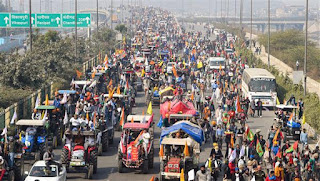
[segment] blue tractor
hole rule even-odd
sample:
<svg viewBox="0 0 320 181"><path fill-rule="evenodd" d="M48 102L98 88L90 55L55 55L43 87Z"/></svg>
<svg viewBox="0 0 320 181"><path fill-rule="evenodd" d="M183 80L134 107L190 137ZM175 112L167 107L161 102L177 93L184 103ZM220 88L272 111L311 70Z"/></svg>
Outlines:
<svg viewBox="0 0 320 181"><path fill-rule="evenodd" d="M18 127L19 134L19 138L21 142L23 145L23 154L24 160L42 160L44 154L46 150L47 146L51 146L54 144L51 142L47 133L46 125L46 121L44 120L28 120L24 119L26 120L20 120L15 123Z"/></svg>

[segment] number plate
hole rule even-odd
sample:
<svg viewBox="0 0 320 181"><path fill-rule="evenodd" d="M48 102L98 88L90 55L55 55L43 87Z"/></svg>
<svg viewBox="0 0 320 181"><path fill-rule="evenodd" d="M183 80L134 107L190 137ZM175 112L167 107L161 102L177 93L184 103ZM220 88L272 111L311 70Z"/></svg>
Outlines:
<svg viewBox="0 0 320 181"><path fill-rule="evenodd" d="M84 166L85 164L85 162L70 162L70 166Z"/></svg>
<svg viewBox="0 0 320 181"><path fill-rule="evenodd" d="M295 131L295 134L300 134L300 131Z"/></svg>

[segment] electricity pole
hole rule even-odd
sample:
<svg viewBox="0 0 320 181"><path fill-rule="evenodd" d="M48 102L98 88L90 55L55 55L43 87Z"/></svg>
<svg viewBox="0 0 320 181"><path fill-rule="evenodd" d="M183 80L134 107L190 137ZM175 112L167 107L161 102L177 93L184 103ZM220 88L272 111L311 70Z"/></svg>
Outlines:
<svg viewBox="0 0 320 181"><path fill-rule="evenodd" d="M75 0L75 60L76 62L78 57L77 42L77 0Z"/></svg>
<svg viewBox="0 0 320 181"><path fill-rule="evenodd" d="M252 27L253 23L252 25L253 13L253 0L251 0L251 16L250 27L251 25L250 30L250 51L252 51ZM252 63L252 59L253 57L251 52L251 57L250 58Z"/></svg>
<svg viewBox="0 0 320 181"><path fill-rule="evenodd" d="M307 80L307 59L308 51L307 53L308 41L308 3L309 5L308 1L310 0L306 0L305 21L305 48L304 65L304 96L306 96L307 82L306 84Z"/></svg>
<svg viewBox="0 0 320 181"><path fill-rule="evenodd" d="M268 0L268 68L270 68L270 38L271 34L270 29L270 15L271 17L270 12L270 7L271 9L270 4L270 0Z"/></svg>
<svg viewBox="0 0 320 181"><path fill-rule="evenodd" d="M113 0L111 0L111 29L113 29L113 21L112 23L113 19Z"/></svg>
<svg viewBox="0 0 320 181"><path fill-rule="evenodd" d="M30 45L30 50L32 53L32 20L31 13L32 15L32 11L31 7L32 9L31 0L29 0L29 31Z"/></svg>
<svg viewBox="0 0 320 181"><path fill-rule="evenodd" d="M96 21L97 25L96 29L97 35L97 47L98 53L100 53L99 44L98 42L99 38L99 0L96 0L96 7L97 5L96 10L96 14L97 16Z"/></svg>

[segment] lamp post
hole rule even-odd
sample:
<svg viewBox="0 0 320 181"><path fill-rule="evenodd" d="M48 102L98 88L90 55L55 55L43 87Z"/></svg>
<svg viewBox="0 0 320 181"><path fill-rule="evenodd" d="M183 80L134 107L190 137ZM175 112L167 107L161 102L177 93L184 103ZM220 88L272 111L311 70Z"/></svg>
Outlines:
<svg viewBox="0 0 320 181"><path fill-rule="evenodd" d="M29 31L30 45L30 50L32 53L32 16L31 18L32 14L32 9L31 0L29 0Z"/></svg>
<svg viewBox="0 0 320 181"><path fill-rule="evenodd" d="M76 62L78 57L77 42L77 0L75 0L75 60Z"/></svg>
<svg viewBox="0 0 320 181"><path fill-rule="evenodd" d="M252 52L252 30L253 26L252 22L253 18L253 0L251 0L251 13L250 28L250 49ZM251 57L250 58L252 63L252 61L253 56L251 53Z"/></svg>
<svg viewBox="0 0 320 181"><path fill-rule="evenodd" d="M270 4L270 0L268 0L268 68L270 68L270 39L271 35L270 28L270 15L271 17L270 12L270 8L271 8Z"/></svg>
<svg viewBox="0 0 320 181"><path fill-rule="evenodd" d="M306 95L307 83L306 84L307 80L307 59L308 51L307 53L308 41L308 1L310 0L306 0L305 21L305 48L304 65L304 96Z"/></svg>

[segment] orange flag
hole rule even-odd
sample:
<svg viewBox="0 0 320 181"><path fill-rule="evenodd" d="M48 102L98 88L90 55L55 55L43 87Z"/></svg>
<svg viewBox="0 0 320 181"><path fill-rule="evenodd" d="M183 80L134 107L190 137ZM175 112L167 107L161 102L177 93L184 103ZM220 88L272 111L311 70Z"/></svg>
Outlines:
<svg viewBox="0 0 320 181"><path fill-rule="evenodd" d="M82 75L82 72L81 72L76 69L77 78L80 79Z"/></svg>
<svg viewBox="0 0 320 181"><path fill-rule="evenodd" d="M112 86L113 84L113 83L112 79L111 79L108 85L108 86Z"/></svg>
<svg viewBox="0 0 320 181"><path fill-rule="evenodd" d="M160 147L159 156L162 157L164 156L164 150L163 145L160 145Z"/></svg>
<svg viewBox="0 0 320 181"><path fill-rule="evenodd" d="M120 85L118 85L117 90L116 94L117 92L117 94L121 94L120 89Z"/></svg>
<svg viewBox="0 0 320 181"><path fill-rule="evenodd" d="M95 68L94 71L91 76L92 78L93 80L95 76L97 71L96 70Z"/></svg>
<svg viewBox="0 0 320 181"><path fill-rule="evenodd" d="M113 90L109 90L109 98L113 98L114 93L115 91L115 87Z"/></svg>
<svg viewBox="0 0 320 181"><path fill-rule="evenodd" d="M235 135L231 134L231 147L234 148L234 136Z"/></svg>
<svg viewBox="0 0 320 181"><path fill-rule="evenodd" d="M178 76L175 66L173 66L172 69L172 71L175 77L179 77Z"/></svg>
<svg viewBox="0 0 320 181"><path fill-rule="evenodd" d="M194 99L194 93L192 92L190 99L193 101Z"/></svg>
<svg viewBox="0 0 320 181"><path fill-rule="evenodd" d="M142 112L142 115L144 115L144 109Z"/></svg>
<svg viewBox="0 0 320 181"><path fill-rule="evenodd" d="M153 175L152 178L148 181L154 181L155 177Z"/></svg>
<svg viewBox="0 0 320 181"><path fill-rule="evenodd" d="M93 123L95 127L96 119L96 112L94 112L93 119Z"/></svg>
<svg viewBox="0 0 320 181"><path fill-rule="evenodd" d="M134 123L134 120L132 116L131 123Z"/></svg>
<svg viewBox="0 0 320 181"><path fill-rule="evenodd" d="M123 128L124 122L124 115L125 117L124 112L124 108L122 108L121 119L119 125L120 123L121 128Z"/></svg>

